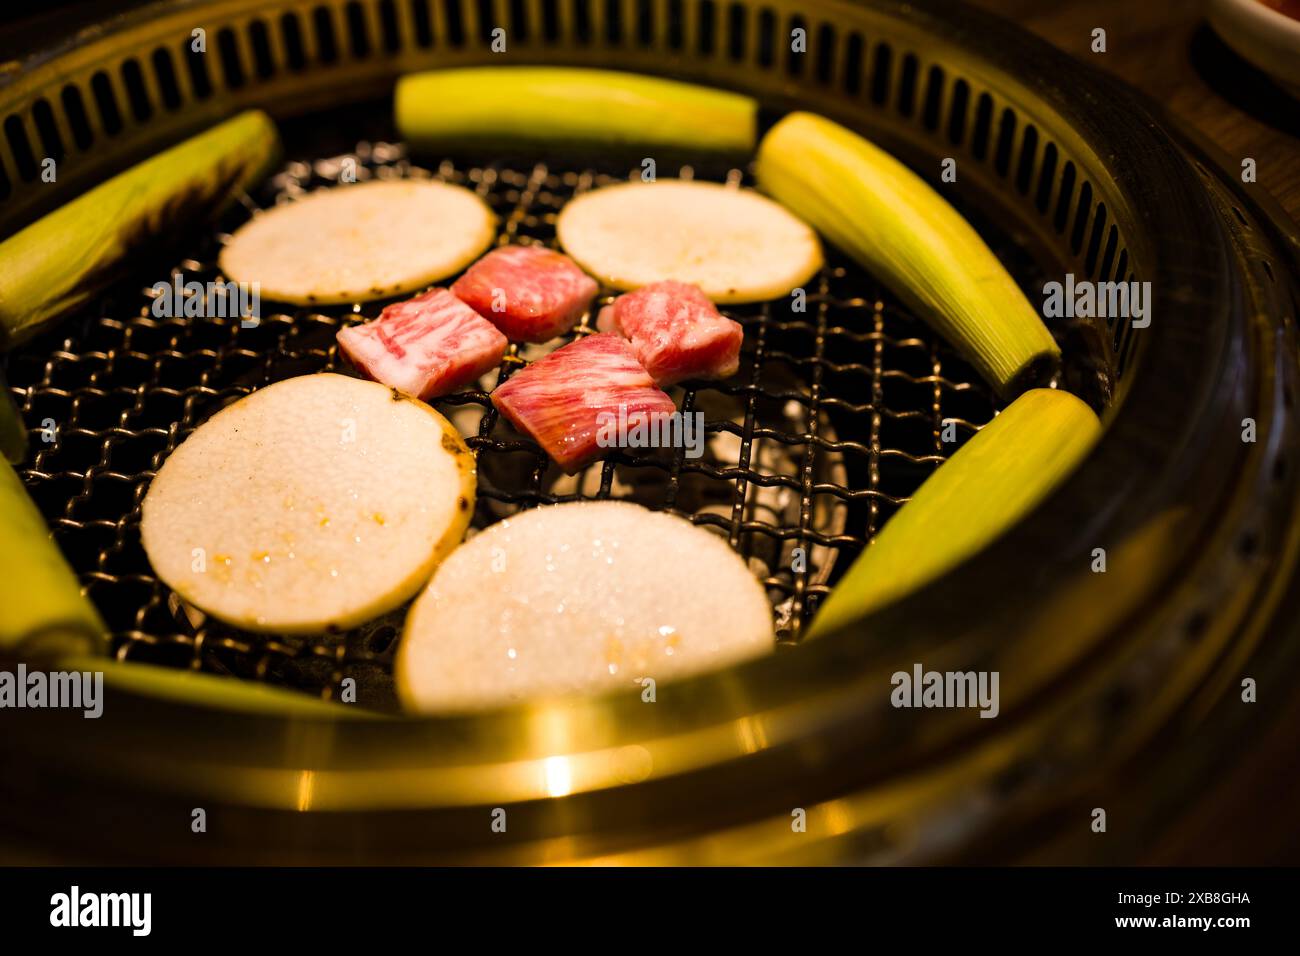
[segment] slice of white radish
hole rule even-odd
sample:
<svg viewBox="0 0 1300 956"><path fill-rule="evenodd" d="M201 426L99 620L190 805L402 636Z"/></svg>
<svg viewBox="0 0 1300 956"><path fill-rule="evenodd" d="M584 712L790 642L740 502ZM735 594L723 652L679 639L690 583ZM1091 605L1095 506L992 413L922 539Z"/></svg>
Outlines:
<svg viewBox="0 0 1300 956"><path fill-rule="evenodd" d="M489 246L495 234L495 216L479 196L464 188L430 180L385 180L319 190L302 199L261 212L234 233L219 255L222 272L237 282L259 283L261 297L302 305L358 302L413 292L463 270Z"/></svg>
<svg viewBox="0 0 1300 956"><path fill-rule="evenodd" d="M303 633L353 627L403 603L424 584L441 559L460 542L469 523L475 491L475 460L453 427L432 408L377 384L330 373L284 379L225 408L203 424L165 460L143 500L141 530L144 547L157 575L189 603L236 626L255 631Z"/></svg>
<svg viewBox="0 0 1300 956"><path fill-rule="evenodd" d="M723 539L682 519L625 502L578 502L537 508L493 525L453 553L440 567L409 613L397 661L397 689L406 709L417 712L464 711L514 703L534 697L596 692L616 688L639 690L644 677L661 682L725 666L770 652L774 645L771 609L763 588Z"/></svg>
<svg viewBox="0 0 1300 956"><path fill-rule="evenodd" d="M657 281L672 280L695 284L714 302L726 304L767 300L785 295L811 279L823 262L820 240L811 228L775 202L751 190L705 182L662 180L619 184L580 195L565 206L557 222L558 237L566 252L588 271L616 290L629 291Z"/></svg>

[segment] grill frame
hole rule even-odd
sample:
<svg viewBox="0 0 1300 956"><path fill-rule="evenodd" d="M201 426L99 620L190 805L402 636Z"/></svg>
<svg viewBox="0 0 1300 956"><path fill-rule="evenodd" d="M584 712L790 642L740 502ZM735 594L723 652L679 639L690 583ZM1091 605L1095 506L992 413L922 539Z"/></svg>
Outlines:
<svg viewBox="0 0 1300 956"><path fill-rule="evenodd" d="M121 723L60 744L63 754L110 780L147 781L161 806L197 791L228 808L230 818L265 834L286 828L273 847L323 859L383 850L389 859L427 857L552 859L622 853L658 840L664 860L835 855L888 860L942 852L918 837L923 822L948 821L963 835L990 819L952 796L989 787L1007 804L1035 788L1024 782L1025 753L1052 755L1061 774L1075 761L1097 757L1095 738L1055 740L1070 713L1097 735L1133 709L1098 707L1121 675L1153 694L1145 727L1186 704L1186 687L1206 681L1207 662L1252 651L1244 635L1263 626L1294 563L1296 543L1284 519L1275 535L1259 521L1290 514L1295 492L1293 449L1294 340L1291 325L1248 320L1246 303L1271 303L1274 315L1294 316L1293 263L1254 205L1239 204L1281 279L1271 291L1257 282L1258 260L1237 256L1242 240L1223 219L1225 188L1189 163L1185 145L1159 132L1160 115L1125 90L995 20L929 5L817 5L820 21L919 48L918 77L936 60L998 87L992 99L1058 135L1060 149L1116 219L1133 274L1153 280L1157 323L1140 335L1118 331L1131 373L1115 381L1107 433L1089 461L1025 522L950 576L847 632L774 660L679 684L673 706L647 714L640 702L607 700L530 707L508 714L384 725L280 723L228 714L220 718L146 700L112 701L141 722L186 721L185 734L163 726L147 745L123 735ZM764 74L747 59L726 67L662 58L663 49L579 49L566 43L531 60L617 65L751 87L779 107L814 98L822 112L861 127L907 158L932 150L933 140L914 120L840 99L828 85ZM890 713L880 692L898 662L922 660L932 669L993 669L1021 654L1040 680L1003 704L1019 756L1001 753L991 733L963 715L940 714L918 727ZM1061 236L1092 235L1097 205L1069 202L1065 226L1028 214L994 163L962 163L984 198L1006 205L1028 243L1060 248ZM492 801L508 802L521 827L498 849L468 843L458 831ZM1096 540L1110 543L1112 575L1126 582L1095 615L1097 590L1083 569ZM1254 607L1205 607L1188 592L1239 587L1266 597ZM568 762L574 795L549 801L544 761L559 754ZM1259 420L1260 444L1223 453L1222 435L1249 413ZM812 805L817 838L791 845L786 807ZM1188 629L1196 631L1197 661L1150 657ZM1131 678L1135 661L1163 660L1164 693ZM1270 566L1244 560L1235 542L1252 528ZM1078 657L1069 661L1040 645L1045 625ZM245 841L206 852L252 858L267 849ZM257 98L247 91L215 97L213 115ZM158 853L184 853L194 848L157 831ZM1119 137L1132 144L1129 154L1104 154L1096 145ZM907 807L898 804L904 770L917 782ZM120 757L111 767L88 752L88 740ZM860 639L867 633L900 635L889 649ZM718 806L682 818L701 792ZM1063 687L1065 665L1077 665L1085 677ZM437 62L473 61L475 52L461 49ZM1023 151L1024 124L1017 122L1011 153ZM1028 591L1038 598L1028 614L1018 599ZM149 765L161 756L170 761L167 775ZM414 808L464 807L430 816ZM774 4L788 24L794 5ZM1087 252L1056 258L1086 264ZM48 742L52 721L32 735ZM304 89L295 109L316 94Z"/></svg>

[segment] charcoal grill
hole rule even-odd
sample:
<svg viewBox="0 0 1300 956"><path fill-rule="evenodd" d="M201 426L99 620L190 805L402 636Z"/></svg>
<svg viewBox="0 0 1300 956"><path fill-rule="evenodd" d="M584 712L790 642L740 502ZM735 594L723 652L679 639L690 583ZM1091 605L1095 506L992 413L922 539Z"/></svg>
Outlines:
<svg viewBox="0 0 1300 956"><path fill-rule="evenodd" d="M1060 382L1102 412L1107 432L1087 462L1022 524L941 580L845 632L802 643L802 627L843 568L926 476L998 408L971 370L877 283L832 251L799 313L788 302L732 310L745 327L744 366L730 382L681 392L679 408L707 410L711 452L706 458L612 456L570 483L494 416L483 385L436 403L469 429L482 476L476 528L523 507L577 497L631 497L717 530L765 577L782 640L774 658L662 688L654 706L634 692L442 719L273 718L114 693L100 722L20 713L3 741L5 823L14 837L85 860L329 861L909 862L949 859L1129 859L1159 839L1183 790L1203 785L1269 703L1234 707L1239 677L1300 671L1290 591L1296 561L1295 230L1259 193L1245 194L1140 98L1006 25L952 4L681 0L363 0L316 3L219 0L133 9L21 65L0 89L0 222L8 232L146 153L249 105L279 117L290 162L207 234L184 238L56 330L6 356L5 374L36 440L20 472L111 630L114 655L337 697L345 677L356 681L360 709L393 714L391 667L400 614L347 634L308 639L251 636L189 614L152 574L138 541L139 502L164 456L216 408L278 378L340 366L333 333L375 307L267 312L255 329L228 319L152 319L146 290L169 272L210 279L221 239L255 209L331 183L346 166L364 177L431 176L473 187L501 216L501 240L553 244L555 215L571 195L630 174L600 157L581 165L544 156L410 156L389 125L392 79L406 70L507 62L589 65L665 74L756 94L770 117L807 107L862 130L916 166L979 227L1034 301L1048 276L1152 282L1152 326L1093 319L1054 324L1066 358ZM935 670L1000 670L1002 716L891 710L889 674L919 661ZM1136 809L1090 843L1089 812L1119 795ZM742 183L750 173L689 158L670 173ZM936 182L942 157L958 159L959 184ZM1166 744L1191 733L1204 745L1194 759ZM58 183L40 185L41 157L58 159ZM208 811L209 834L190 831L192 808ZM1256 419L1257 442L1241 442L1242 419ZM1095 547L1107 549L1107 573L1092 573ZM795 547L811 554L805 571L790 571ZM490 50L496 26L506 29L507 53ZM490 828L496 807L508 812L507 833ZM958 442L942 441L945 420L957 421ZM511 352L499 375L525 361Z"/></svg>

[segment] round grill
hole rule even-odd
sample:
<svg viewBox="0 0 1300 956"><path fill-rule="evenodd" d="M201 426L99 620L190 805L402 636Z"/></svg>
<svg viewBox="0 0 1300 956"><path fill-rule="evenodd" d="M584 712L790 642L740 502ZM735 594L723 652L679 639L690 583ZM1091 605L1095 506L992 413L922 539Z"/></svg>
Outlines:
<svg viewBox="0 0 1300 956"><path fill-rule="evenodd" d="M485 395L495 381L436 403L470 433L481 475L477 528L519 508L568 497L632 497L723 533L766 581L786 645L771 659L665 686L654 708L628 694L428 720L283 720L120 693L110 722L18 714L0 752L28 773L5 776L0 818L77 847L111 847L112 858L363 860L911 861L954 859L1127 860L1156 840L1190 791L1210 787L1279 695L1243 709L1234 693L1240 673L1266 674L1282 687L1300 671L1296 569L1295 242L1256 200L1233 189L1141 99L1006 25L945 2L805 0L215 0L141 10L27 64L0 91L0 220L9 230L145 153L249 105L275 111L293 163L210 233L178 242L75 319L6 358L6 374L34 438L22 475L112 630L116 654L336 697L344 677L356 678L361 706L391 711L390 655L401 615L354 633L293 641L241 634L186 614L152 575L138 544L138 502L163 457L216 408L276 379L338 366L332 338L352 310L265 314L256 329L225 319L152 319L145 290L170 270L207 281L221 237L257 207L332 181L350 156L364 175L434 175L474 187L502 218L502 241L554 243L554 216L571 194L628 175L625 167L571 168L530 157L406 157L384 118L394 76L408 70L505 62L583 65L665 74L752 93L773 113L808 108L862 130L935 181L943 158L957 159L958 184L936 184L972 221L1035 302L1046 277L1152 282L1152 326L1084 319L1052 327L1066 354L1062 383L1103 412L1107 431L1087 461L1039 509L973 560L852 629L790 647L836 575L910 494L997 407L969 369L869 278L833 254L797 312L792 301L729 312L745 326L744 364L733 380L677 395L679 409L705 411L711 447L705 458L613 456L571 482L497 420ZM919 662L932 669L1001 671L1002 715L992 722L949 711L906 714L888 707L890 674ZM1100 845L1078 815L1118 792L1132 808ZM197 843L174 822L201 805L223 837ZM41 153L60 158L58 186L35 188ZM509 834L492 834L485 823L493 807L509 808ZM746 171L698 168L690 175L743 183ZM791 835L792 807L807 809L808 831ZM1182 730L1196 738L1190 750L1159 745ZM1097 546L1109 552L1105 576L1088 570ZM506 28L507 59L492 50L497 26ZM1240 442L1245 417L1257 422L1257 443ZM789 570L797 547L807 548L806 571ZM208 52L195 52L192 30L203 27ZM956 442L943 442L944 420L956 420Z"/></svg>

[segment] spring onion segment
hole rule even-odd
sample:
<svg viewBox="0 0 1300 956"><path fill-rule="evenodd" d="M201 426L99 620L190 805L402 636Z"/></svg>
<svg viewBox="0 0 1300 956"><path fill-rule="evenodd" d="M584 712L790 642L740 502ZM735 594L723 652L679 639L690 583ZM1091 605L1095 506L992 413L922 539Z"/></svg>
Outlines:
<svg viewBox="0 0 1300 956"><path fill-rule="evenodd" d="M275 686L169 667L155 666L133 661L123 662L77 657L59 659L57 666L60 671L102 671L106 687L171 702L235 712L285 717L383 719L379 713L363 709L359 706L324 700Z"/></svg>
<svg viewBox="0 0 1300 956"><path fill-rule="evenodd" d="M287 379L260 390L226 408L203 424L165 460L143 501L141 531L144 548L158 576L188 602L221 619L250 631L308 633L354 627L405 602L423 585L443 557L460 542L470 520L475 490L474 458L452 426L432 408L377 383L326 373Z"/></svg>
<svg viewBox="0 0 1300 956"><path fill-rule="evenodd" d="M83 596L77 577L53 540L36 504L32 501L16 472L5 462L0 460L0 646L7 656L23 658L51 657L59 654L99 652L104 649L105 626L89 601Z"/></svg>
<svg viewBox="0 0 1300 956"><path fill-rule="evenodd" d="M898 160L848 129L810 113L793 113L776 124L760 143L757 162L758 184L889 286L912 309L950 341L1004 397L1012 397L1028 386L1045 383L1058 366L1061 353L1034 308L976 231L933 189Z"/></svg>
<svg viewBox="0 0 1300 956"><path fill-rule="evenodd" d="M0 349L15 346L89 300L113 280L128 257L153 244L174 229L194 226L211 218L229 199L261 178L279 156L279 141L273 121L259 110L241 114L115 176L0 243Z"/></svg>
<svg viewBox="0 0 1300 956"><path fill-rule="evenodd" d="M694 152L751 154L756 140L757 103L751 97L686 83L621 72L573 68L533 67L484 67L423 72L400 78L395 93L396 125L402 137L420 148L470 144L487 147L544 146L615 147L635 144L649 150L659 147L688 148Z"/></svg>
<svg viewBox="0 0 1300 956"><path fill-rule="evenodd" d="M667 279L695 285L712 301L723 304L761 301L781 297L810 280L823 263L820 241L812 228L780 205L753 190L728 187L718 183L664 179L653 182L626 182L587 192L568 202L557 220L557 235L562 246L584 269L615 289L629 291Z"/></svg>
<svg viewBox="0 0 1300 956"><path fill-rule="evenodd" d="M490 245L495 235L496 217L480 197L465 187L429 180L376 180L319 190L302 199L261 212L235 232L218 257L222 270L235 281L258 284L262 297L300 305L353 303L411 293L463 270Z"/></svg>
<svg viewBox="0 0 1300 956"><path fill-rule="evenodd" d="M936 470L884 527L836 586L815 619L811 633L815 637L868 614L936 578L986 546L1040 502L1085 455L1100 433L1100 423L1092 410L1073 394L1051 389L1033 389L1025 392Z"/></svg>
<svg viewBox="0 0 1300 956"><path fill-rule="evenodd" d="M770 653L774 646L771 609L763 587L724 539L683 519L626 502L602 501L544 506L497 523L470 540L443 563L409 613L395 671L400 696L408 710L419 712L464 711L516 703L533 697L590 693L620 688L641 694L646 677L661 683Z"/></svg>

